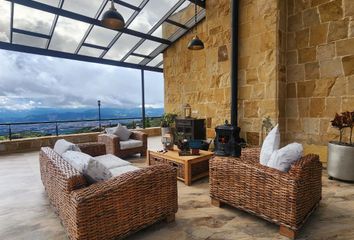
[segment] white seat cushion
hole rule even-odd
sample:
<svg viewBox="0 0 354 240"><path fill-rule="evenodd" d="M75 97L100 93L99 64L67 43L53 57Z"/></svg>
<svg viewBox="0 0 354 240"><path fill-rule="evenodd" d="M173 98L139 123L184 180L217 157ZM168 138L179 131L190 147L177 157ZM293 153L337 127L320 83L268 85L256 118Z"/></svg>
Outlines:
<svg viewBox="0 0 354 240"><path fill-rule="evenodd" d="M297 161L302 157L303 151L303 147L301 144L297 143L292 143L278 150L275 150L272 154L267 164L268 167L274 168L279 170L285 172L289 171L290 168L293 163Z"/></svg>
<svg viewBox="0 0 354 240"><path fill-rule="evenodd" d="M110 170L111 173L113 177L119 176L120 175L124 173L134 171L139 169L140 168L130 165L126 166L124 166L111 169Z"/></svg>
<svg viewBox="0 0 354 240"><path fill-rule="evenodd" d="M80 148L74 144L65 140L66 139L61 139L57 140L54 146L53 150L59 154L60 155L61 155L65 152L70 150L71 151L76 151L81 152Z"/></svg>
<svg viewBox="0 0 354 240"><path fill-rule="evenodd" d="M73 167L79 171L81 173L83 173L87 167L90 160L91 159L93 159L93 157L87 154L82 152L74 151L68 150L70 151L67 151L62 154L62 158L66 161Z"/></svg>
<svg viewBox="0 0 354 240"><path fill-rule="evenodd" d="M105 154L107 155L103 155L94 157L95 160L100 162L102 164L107 168L109 169L122 166L131 165L131 163L127 161L123 160L120 158L114 155L110 154Z"/></svg>
<svg viewBox="0 0 354 240"><path fill-rule="evenodd" d="M278 124L269 132L269 133L265 139L262 146L260 154L260 164L267 166L268 161L269 161L272 154L275 150L279 149L280 145L280 136Z"/></svg>
<svg viewBox="0 0 354 240"><path fill-rule="evenodd" d="M120 149L124 150L126 149L130 149L134 148L141 147L143 146L143 142L139 140L131 139L130 139L126 141L120 141Z"/></svg>
<svg viewBox="0 0 354 240"><path fill-rule="evenodd" d="M114 134L120 138L120 140L125 141L129 140L129 139L132 134L132 132L128 130L126 126L123 126L119 124L118 125L114 131L113 134Z"/></svg>

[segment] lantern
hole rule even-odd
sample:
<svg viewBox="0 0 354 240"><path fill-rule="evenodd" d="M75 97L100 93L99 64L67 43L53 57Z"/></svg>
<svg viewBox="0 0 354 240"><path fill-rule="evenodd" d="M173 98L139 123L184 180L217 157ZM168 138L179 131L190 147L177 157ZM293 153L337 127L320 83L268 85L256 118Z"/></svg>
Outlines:
<svg viewBox="0 0 354 240"><path fill-rule="evenodd" d="M183 108L184 112L184 117L187 118L191 118L191 112L192 114L191 106L188 104L186 104L186 106L185 104Z"/></svg>

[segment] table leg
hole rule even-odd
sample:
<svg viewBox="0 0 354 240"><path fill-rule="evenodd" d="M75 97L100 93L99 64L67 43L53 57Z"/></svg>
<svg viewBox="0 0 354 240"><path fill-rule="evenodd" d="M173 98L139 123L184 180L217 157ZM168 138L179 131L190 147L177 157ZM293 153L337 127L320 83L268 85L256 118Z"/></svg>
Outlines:
<svg viewBox="0 0 354 240"><path fill-rule="evenodd" d="M191 166L190 162L187 162L185 165L185 185L190 186L191 184L191 177L192 179L191 172Z"/></svg>

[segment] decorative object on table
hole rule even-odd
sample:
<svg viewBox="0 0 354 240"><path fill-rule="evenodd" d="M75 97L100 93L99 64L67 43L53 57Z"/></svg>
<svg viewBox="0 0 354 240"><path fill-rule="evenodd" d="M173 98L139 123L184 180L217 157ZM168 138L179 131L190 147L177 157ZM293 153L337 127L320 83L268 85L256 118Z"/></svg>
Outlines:
<svg viewBox="0 0 354 240"><path fill-rule="evenodd" d="M179 155L182 156L189 156L191 155L190 150L189 143L187 139L182 139L184 140L179 140L177 145L180 151L179 150Z"/></svg>
<svg viewBox="0 0 354 240"><path fill-rule="evenodd" d="M119 30L124 28L125 24L124 18L123 17L117 10L114 6L114 2L115 1L111 0L111 5L110 9L106 11L103 15L101 22L104 27L106 27L110 29Z"/></svg>
<svg viewBox="0 0 354 240"><path fill-rule="evenodd" d="M183 104L183 114L184 118L191 118L191 116L192 110L190 105L189 104L185 104L184 106Z"/></svg>
<svg viewBox="0 0 354 240"><path fill-rule="evenodd" d="M179 117L175 119L176 127L176 133L181 134L186 138L189 140L194 139L201 139L205 140L206 138L206 132L205 119L187 118L182 117L182 118Z"/></svg>
<svg viewBox="0 0 354 240"><path fill-rule="evenodd" d="M215 155L220 156L228 156L237 157L241 156L241 148L245 142L240 138L239 134L240 132L240 128L232 125L228 123L227 119L224 125L217 126L215 129L216 133L216 136L214 141L215 149Z"/></svg>
<svg viewBox="0 0 354 240"><path fill-rule="evenodd" d="M195 6L195 13L194 17L195 25L194 30L195 35L192 40L188 43L188 49L191 50L200 50L204 49L204 44L199 38L196 34L197 32L197 13L198 15L197 8L197 0L195 0L194 4Z"/></svg>
<svg viewBox="0 0 354 240"><path fill-rule="evenodd" d="M164 115L162 116L160 124L161 128L161 136L164 136L165 134L169 134L173 135L173 129L175 122L175 120L177 116L176 114L168 113L164 113Z"/></svg>
<svg viewBox="0 0 354 240"><path fill-rule="evenodd" d="M173 135L168 133L169 134L165 134L162 138L162 143L165 151L166 150L172 150L174 146Z"/></svg>
<svg viewBox="0 0 354 240"><path fill-rule="evenodd" d="M340 115L336 113L335 118L331 122L333 127L339 129L339 142L332 141L328 143L328 159L327 168L329 179L336 179L348 181L354 181L354 145L352 141L353 130L354 126L354 111L350 112L346 111L348 112L344 112ZM349 142L343 142L343 137L347 128L349 131Z"/></svg>
<svg viewBox="0 0 354 240"><path fill-rule="evenodd" d="M194 155L198 155L200 154L199 151L201 149L202 145L202 140L190 140L189 142L189 146L191 150L191 154Z"/></svg>

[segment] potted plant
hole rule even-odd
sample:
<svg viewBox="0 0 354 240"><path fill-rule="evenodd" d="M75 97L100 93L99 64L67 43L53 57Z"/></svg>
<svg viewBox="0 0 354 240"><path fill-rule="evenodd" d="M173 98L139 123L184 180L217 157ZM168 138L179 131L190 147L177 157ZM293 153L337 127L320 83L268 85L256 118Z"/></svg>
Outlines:
<svg viewBox="0 0 354 240"><path fill-rule="evenodd" d="M173 135L171 129L173 127L175 120L177 116L176 114L169 113L165 113L162 117L160 125L161 127L161 135L164 136L167 134L169 134Z"/></svg>
<svg viewBox="0 0 354 240"><path fill-rule="evenodd" d="M348 111L341 114L336 114L334 119L331 122L333 127L337 128L339 131L339 141L337 142L332 141L328 143L328 164L327 168L329 177L331 179L335 178L337 179L349 181L354 181L354 145L352 139L353 135L354 121L354 112L348 112ZM349 131L349 141L347 142L343 141L343 137L347 128Z"/></svg>

